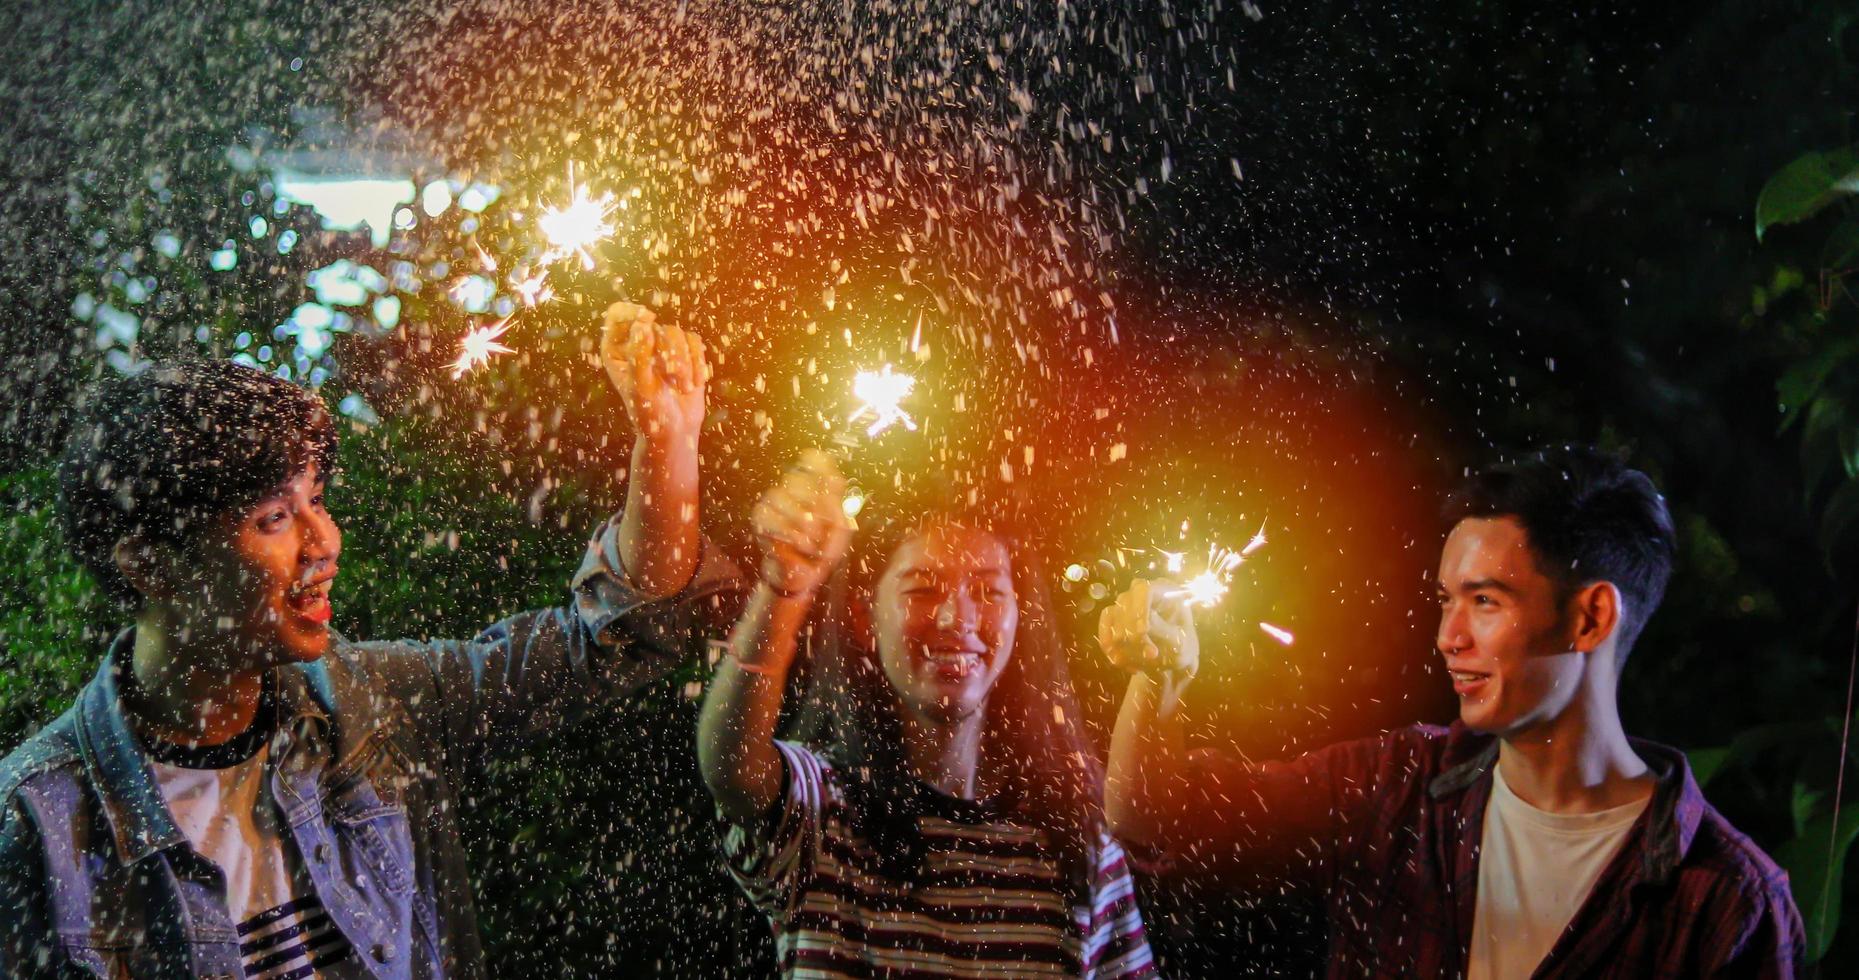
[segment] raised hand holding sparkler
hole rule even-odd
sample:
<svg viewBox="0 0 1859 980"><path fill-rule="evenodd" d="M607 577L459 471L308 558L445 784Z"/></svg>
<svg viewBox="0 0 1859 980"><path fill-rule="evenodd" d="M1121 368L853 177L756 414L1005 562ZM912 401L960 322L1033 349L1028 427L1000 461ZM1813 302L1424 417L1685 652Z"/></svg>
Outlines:
<svg viewBox="0 0 1859 980"><path fill-rule="evenodd" d="M765 554L759 570L763 583L777 595L788 598L810 597L844 555L850 543L851 527L843 506L847 483L830 456L819 450L808 450L759 501L752 514L753 531Z"/></svg>
<svg viewBox="0 0 1859 980"><path fill-rule="evenodd" d="M622 302L613 304L605 311L601 349L603 365L641 436L657 442L667 437L686 437L694 445L705 414L707 385L710 375L706 346L700 337L675 326L657 324L654 311L636 304Z"/></svg>
<svg viewBox="0 0 1859 980"><path fill-rule="evenodd" d="M624 567L634 586L647 595L661 597L680 591L696 572L701 548L697 528L700 497L698 440L704 418L706 385L709 375L704 344L699 338L676 327L657 324L651 310L634 304L618 303L606 310L600 359L636 430L627 485L627 500L619 531Z"/></svg>
<svg viewBox="0 0 1859 980"><path fill-rule="evenodd" d="M1179 588L1138 578L1099 615L1098 642L1114 665L1129 671L1140 671L1153 677L1161 684L1163 713L1173 712L1183 691L1199 669L1199 643L1189 596Z"/></svg>

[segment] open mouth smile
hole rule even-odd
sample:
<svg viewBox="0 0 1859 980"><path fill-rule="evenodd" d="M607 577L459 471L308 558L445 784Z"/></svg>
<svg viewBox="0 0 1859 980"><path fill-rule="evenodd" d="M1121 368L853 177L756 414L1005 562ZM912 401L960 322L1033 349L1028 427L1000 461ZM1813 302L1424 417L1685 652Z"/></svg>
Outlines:
<svg viewBox="0 0 1859 980"><path fill-rule="evenodd" d="M314 582L299 582L292 585L285 595L285 605L300 617L318 625L326 625L332 618L333 610L330 600L330 592L333 575Z"/></svg>

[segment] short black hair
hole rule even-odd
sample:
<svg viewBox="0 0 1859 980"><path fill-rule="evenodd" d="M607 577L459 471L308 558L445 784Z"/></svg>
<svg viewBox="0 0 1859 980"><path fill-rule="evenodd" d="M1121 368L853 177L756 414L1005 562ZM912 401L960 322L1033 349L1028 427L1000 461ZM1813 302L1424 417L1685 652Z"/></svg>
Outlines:
<svg viewBox="0 0 1859 980"><path fill-rule="evenodd" d="M109 596L132 608L142 597L116 567L113 553L118 540L129 535L185 549L194 545L215 519L256 502L314 463L325 476L332 471L337 441L336 426L316 394L273 375L224 360L157 363L134 375L101 380L82 397L81 412L58 466L58 518L68 546Z"/></svg>
<svg viewBox="0 0 1859 980"><path fill-rule="evenodd" d="M1665 502L1650 478L1611 455L1589 446L1560 446L1540 449L1516 461L1493 465L1472 474L1450 498L1444 512L1450 525L1471 517L1514 517L1523 528L1541 571L1557 585L1559 597L1564 600L1581 586L1600 581L1612 582L1626 600L1618 631L1618 649L1624 659L1660 601L1670 578L1676 551L1676 534Z"/></svg>

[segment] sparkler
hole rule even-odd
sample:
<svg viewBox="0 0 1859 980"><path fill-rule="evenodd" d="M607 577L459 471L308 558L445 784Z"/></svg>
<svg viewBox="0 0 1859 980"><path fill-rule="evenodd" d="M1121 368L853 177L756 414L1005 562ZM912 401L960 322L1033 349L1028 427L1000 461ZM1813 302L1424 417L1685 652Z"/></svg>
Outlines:
<svg viewBox="0 0 1859 980"><path fill-rule="evenodd" d="M1264 523L1243 548L1236 551L1214 544L1209 547L1208 560L1204 570L1186 580L1169 594L1184 597L1188 605L1209 608L1218 604L1228 592L1231 575L1244 561L1267 543ZM1186 552L1172 552L1159 548L1155 550L1164 558L1164 566L1169 574L1181 574L1185 564ZM1262 623L1270 635L1288 645L1290 634Z"/></svg>
<svg viewBox="0 0 1859 980"><path fill-rule="evenodd" d="M595 263L589 249L610 236L614 229L607 219L616 207L610 192L596 198L590 195L585 187L576 184L573 163L570 162L568 171L569 199L565 206L545 208L538 220L539 227L551 247L543 257L544 263L578 255L585 270L592 271Z"/></svg>
<svg viewBox="0 0 1859 980"><path fill-rule="evenodd" d="M1208 563L1205 570L1187 580L1174 593L1178 595L1185 595L1187 604L1207 608L1216 605L1229 592L1228 584L1232 571L1242 563L1245 554L1223 548L1217 544L1210 546ZM1179 568L1179 561L1170 561L1174 570Z"/></svg>
<svg viewBox="0 0 1859 980"><path fill-rule="evenodd" d="M460 354L452 366L454 379L461 378L471 371L488 363L493 354L514 353L513 349L499 342L499 338L510 328L512 318L506 317L488 326L475 328L467 332L460 342Z"/></svg>
<svg viewBox="0 0 1859 980"><path fill-rule="evenodd" d="M861 371L854 377L853 393L863 403L848 418L848 422L855 422L868 415L874 420L867 429L867 436L875 436L893 424L901 424L907 429L914 431L918 426L899 405L914 386L915 380L911 375L893 373L890 364L885 364L881 372Z"/></svg>
<svg viewBox="0 0 1859 980"><path fill-rule="evenodd" d="M521 275L524 270L513 272L510 282L511 288L527 307L534 307L553 298L553 288L547 284L547 270L545 269L528 276Z"/></svg>

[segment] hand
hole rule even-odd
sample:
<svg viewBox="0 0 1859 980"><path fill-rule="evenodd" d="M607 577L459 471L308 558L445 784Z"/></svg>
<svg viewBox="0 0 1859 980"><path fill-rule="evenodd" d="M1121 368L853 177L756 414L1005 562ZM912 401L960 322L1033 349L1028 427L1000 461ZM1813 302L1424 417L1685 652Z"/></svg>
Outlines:
<svg viewBox="0 0 1859 980"><path fill-rule="evenodd" d="M829 456L817 450L808 450L760 500L753 510L753 530L765 554L760 566L762 582L786 597L810 597L847 552L851 530L844 510L845 480Z"/></svg>
<svg viewBox="0 0 1859 980"><path fill-rule="evenodd" d="M1099 644L1114 664L1122 668L1185 681L1197 673L1199 660L1198 637L1186 598L1167 583L1155 583L1139 578L1101 613L1098 634Z"/></svg>
<svg viewBox="0 0 1859 980"><path fill-rule="evenodd" d="M710 374L704 342L697 335L674 326L656 324L654 311L636 304L622 302L611 305L605 313L601 353L603 364L638 433L655 442L683 439L694 445L704 418L706 387Z"/></svg>

